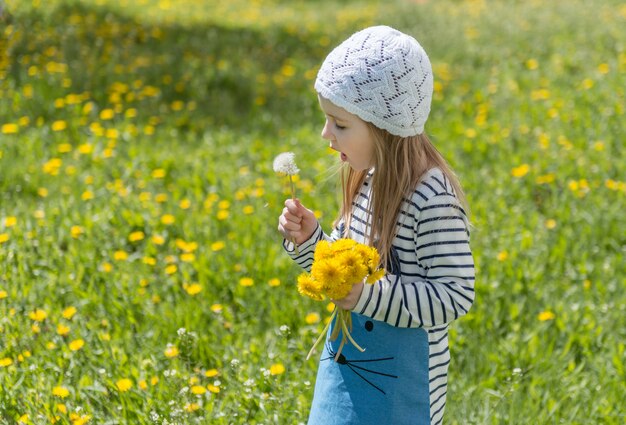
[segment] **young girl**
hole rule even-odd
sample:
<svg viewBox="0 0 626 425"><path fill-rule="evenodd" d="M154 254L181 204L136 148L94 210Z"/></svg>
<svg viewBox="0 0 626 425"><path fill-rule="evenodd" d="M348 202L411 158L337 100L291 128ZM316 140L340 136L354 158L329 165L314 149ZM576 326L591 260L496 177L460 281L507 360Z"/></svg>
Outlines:
<svg viewBox="0 0 626 425"><path fill-rule="evenodd" d="M447 392L447 372L450 361L447 330L450 322L467 313L474 301L474 265L469 243L469 227L462 190L454 173L424 133L424 125L430 110L433 85L432 69L426 53L414 38L386 26L375 26L355 33L331 52L321 66L314 86L327 121L321 134L339 154L344 165L342 177L343 203L331 234L325 234L312 212L296 200L287 200L277 227L285 239L283 245L295 261L306 270L310 270L317 241L348 238L377 247L387 275L373 285L355 284L349 296L332 301L339 307L351 311L353 325L352 336L365 351L361 352L347 343L336 361L335 356L341 338L327 339L320 360L308 425L361 424L437 424L442 422Z"/></svg>

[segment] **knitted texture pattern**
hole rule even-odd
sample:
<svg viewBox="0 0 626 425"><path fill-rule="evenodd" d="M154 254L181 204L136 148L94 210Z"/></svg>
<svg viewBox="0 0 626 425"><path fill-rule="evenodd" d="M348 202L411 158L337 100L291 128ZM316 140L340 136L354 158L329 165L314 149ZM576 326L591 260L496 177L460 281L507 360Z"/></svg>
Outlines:
<svg viewBox="0 0 626 425"><path fill-rule="evenodd" d="M319 70L315 84L316 91L334 104L392 134L403 137L413 136L422 133L430 110L433 88L433 78L432 69L428 56L420 44L412 37L387 26L373 26L355 33L333 50L327 57Z"/></svg>

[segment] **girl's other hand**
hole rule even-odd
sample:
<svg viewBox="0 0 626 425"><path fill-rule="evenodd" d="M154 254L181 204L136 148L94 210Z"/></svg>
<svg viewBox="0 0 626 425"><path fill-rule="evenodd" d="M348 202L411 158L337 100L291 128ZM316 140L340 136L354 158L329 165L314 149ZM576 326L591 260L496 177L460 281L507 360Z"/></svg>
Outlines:
<svg viewBox="0 0 626 425"><path fill-rule="evenodd" d="M351 292L345 297L341 299L336 300L332 299L331 301L336 305L341 308L345 310L352 310L357 304L362 292L364 287L364 283L360 281L360 283L353 285Z"/></svg>
<svg viewBox="0 0 626 425"><path fill-rule="evenodd" d="M313 211L303 206L298 199L286 199L285 206L279 218L278 225L278 229L285 239L293 241L298 245L308 240L312 235L318 226L318 222Z"/></svg>

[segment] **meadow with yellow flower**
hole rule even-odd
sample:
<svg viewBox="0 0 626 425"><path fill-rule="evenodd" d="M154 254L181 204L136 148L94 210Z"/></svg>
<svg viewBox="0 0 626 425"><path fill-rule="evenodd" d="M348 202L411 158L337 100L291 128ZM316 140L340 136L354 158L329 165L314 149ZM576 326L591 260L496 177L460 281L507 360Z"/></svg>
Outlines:
<svg viewBox="0 0 626 425"><path fill-rule="evenodd" d="M622 1L573 1L395 0L387 2L159 0L4 0L0 6L0 423L43 424L139 423L290 424L307 421L317 363L304 357L327 321L334 305L301 297L296 286L300 271L283 252L274 222L291 190L272 170L272 160L279 152L295 152L301 172L292 178L298 195L328 230L338 207L333 158L319 134L323 121L312 87L318 66L331 48L357 29L380 22L414 34L430 54L435 76L433 107L426 130L460 175L469 199L473 249L477 266L476 303L468 315L450 328L452 358L445 423L589 423L622 424L626 415L626 322L624 210L625 193L626 7Z"/></svg>

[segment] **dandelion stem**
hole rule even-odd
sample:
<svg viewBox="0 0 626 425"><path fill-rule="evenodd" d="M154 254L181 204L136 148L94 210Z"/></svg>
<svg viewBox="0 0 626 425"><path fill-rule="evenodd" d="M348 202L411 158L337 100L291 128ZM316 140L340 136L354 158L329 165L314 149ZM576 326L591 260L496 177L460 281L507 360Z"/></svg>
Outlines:
<svg viewBox="0 0 626 425"><path fill-rule="evenodd" d="M335 310L328 321L328 322L310 350L306 358L306 360L308 360L312 354L314 350L319 344L326 335L327 332L333 320L337 314L337 309L335 309Z"/></svg>
<svg viewBox="0 0 626 425"><path fill-rule="evenodd" d="M290 174L288 175L289 179L291 192L292 200L296 200L295 191L295 187L293 179L293 176ZM294 245L296 255L299 255L299 249L296 242L295 238L292 238L291 241Z"/></svg>

